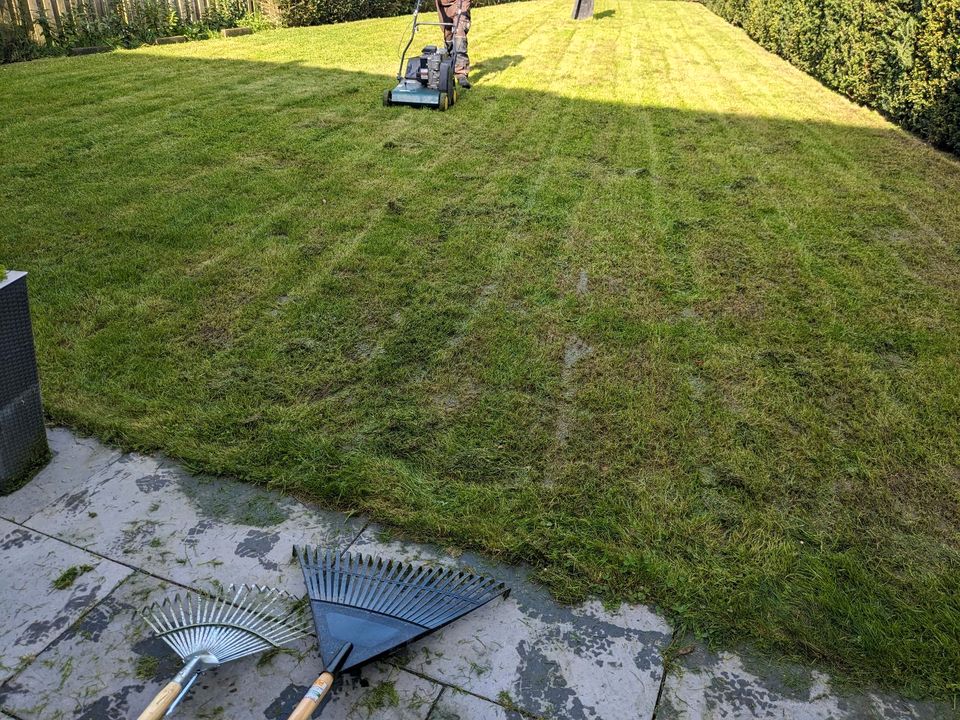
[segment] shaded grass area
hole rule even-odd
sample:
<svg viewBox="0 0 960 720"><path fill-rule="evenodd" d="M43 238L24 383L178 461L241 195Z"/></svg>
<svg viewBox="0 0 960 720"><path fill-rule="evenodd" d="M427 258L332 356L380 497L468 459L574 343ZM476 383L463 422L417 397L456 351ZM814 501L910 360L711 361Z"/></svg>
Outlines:
<svg viewBox="0 0 960 720"><path fill-rule="evenodd" d="M45 399L50 416L132 447L163 449L209 472L228 473L375 516L417 534L532 563L560 597L656 602L684 629L719 642L746 641L915 695L955 695L960 664L960 459L959 164L826 90L694 3L606 1L601 22L568 23L568 2L536 2L479 10L472 35L477 85L448 114L380 107L404 19L271 32L234 40L40 62L1 69L0 263L29 271Z"/></svg>

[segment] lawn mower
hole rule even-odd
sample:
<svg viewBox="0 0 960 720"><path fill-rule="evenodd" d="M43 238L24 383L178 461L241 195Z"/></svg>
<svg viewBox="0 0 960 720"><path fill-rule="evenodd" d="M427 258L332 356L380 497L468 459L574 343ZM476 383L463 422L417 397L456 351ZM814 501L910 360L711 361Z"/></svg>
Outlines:
<svg viewBox="0 0 960 720"><path fill-rule="evenodd" d="M458 11L452 23L419 21L419 17L422 0L415 1L410 37L402 53L397 78L398 84L391 90L385 90L383 97L384 106L405 105L420 107L430 107L444 111L456 102L458 85L455 73L455 66L458 50L455 42L449 50L446 46L427 45L420 55L407 60L407 54L415 38L418 29L423 26L457 29L462 15Z"/></svg>

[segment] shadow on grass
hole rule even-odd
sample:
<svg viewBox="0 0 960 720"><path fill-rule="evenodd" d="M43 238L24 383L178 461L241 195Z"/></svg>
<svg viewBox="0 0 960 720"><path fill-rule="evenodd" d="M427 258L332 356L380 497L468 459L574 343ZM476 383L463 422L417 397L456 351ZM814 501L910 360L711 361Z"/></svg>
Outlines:
<svg viewBox="0 0 960 720"><path fill-rule="evenodd" d="M485 76L498 74L513 66L520 64L525 58L521 55L506 55L487 59L475 64L471 71L471 79L476 83Z"/></svg>
<svg viewBox="0 0 960 720"><path fill-rule="evenodd" d="M594 19L599 20L613 17L616 13L616 9L607 9L600 12L594 14Z"/></svg>
<svg viewBox="0 0 960 720"><path fill-rule="evenodd" d="M943 520L959 516L955 490L936 469L955 465L956 373L956 254L933 227L955 235L959 165L897 130L589 100L495 83L523 58L509 55L477 63L479 83L448 113L380 106L389 76L277 63L123 53L48 62L7 73L0 97L6 109L2 263L29 270L48 411L54 419L166 451L204 470L266 481L430 535L536 565L559 595L657 601L682 625L720 640L744 639L913 693L946 695L960 665L960 613L956 556Z"/></svg>

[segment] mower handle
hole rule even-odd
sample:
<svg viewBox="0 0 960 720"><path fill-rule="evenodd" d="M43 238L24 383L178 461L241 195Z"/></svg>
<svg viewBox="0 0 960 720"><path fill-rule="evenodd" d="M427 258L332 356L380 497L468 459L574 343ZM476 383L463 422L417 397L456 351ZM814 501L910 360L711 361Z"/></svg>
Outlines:
<svg viewBox="0 0 960 720"><path fill-rule="evenodd" d="M400 64L398 72L396 77L398 82L402 80L405 73L405 67L406 55L410 48L416 35L418 24L417 20L420 10L422 0L415 0L413 12L410 37L401 54Z"/></svg>
<svg viewBox="0 0 960 720"><path fill-rule="evenodd" d="M418 17L420 13L422 0L415 0L412 17L411 34L409 39L401 54L400 65L396 78L399 83L404 77L406 56L415 38L418 27L423 26L434 26L448 28L456 28L460 21L460 17L462 14L462 2L458 4L456 18L454 22L447 23L441 22L419 22Z"/></svg>

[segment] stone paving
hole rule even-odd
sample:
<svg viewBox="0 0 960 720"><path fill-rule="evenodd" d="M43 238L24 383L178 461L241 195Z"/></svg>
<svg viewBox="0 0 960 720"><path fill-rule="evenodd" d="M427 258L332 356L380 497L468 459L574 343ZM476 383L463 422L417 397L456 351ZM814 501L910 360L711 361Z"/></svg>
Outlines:
<svg viewBox="0 0 960 720"><path fill-rule="evenodd" d="M509 598L495 602L387 658L343 679L321 716L333 720L534 720L552 718L620 720L726 718L960 718L945 704L908 702L875 693L837 694L824 673L752 658L748 653L714 653L693 642L665 674L664 651L673 639L669 623L652 609L641 605L606 608L594 601L573 607L557 605L524 569L493 564L470 553L454 556L437 548L398 540L366 520L313 507L266 490L223 479L193 476L175 463L160 458L122 453L61 428L48 431L54 458L24 489L0 499L0 717L4 720L112 720L135 717L179 667L179 661L135 614L143 606L187 588L208 590L235 582L268 584L303 595L302 575L291 557L291 545L307 543L404 560L464 566L502 579L513 589ZM320 669L313 638L307 638L282 652L235 661L203 676L178 709L179 718L284 719ZM72 583L56 582L70 568L77 575Z"/></svg>

